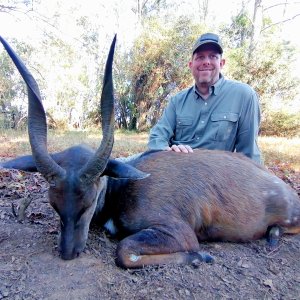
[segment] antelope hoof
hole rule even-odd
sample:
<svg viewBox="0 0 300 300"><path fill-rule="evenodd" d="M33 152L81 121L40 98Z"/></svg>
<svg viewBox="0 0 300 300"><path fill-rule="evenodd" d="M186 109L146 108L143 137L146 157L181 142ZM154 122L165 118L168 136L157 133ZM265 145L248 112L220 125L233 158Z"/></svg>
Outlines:
<svg viewBox="0 0 300 300"><path fill-rule="evenodd" d="M198 254L201 258L203 262L210 263L214 263L215 261L215 259L210 255L206 253L200 252L198 252Z"/></svg>
<svg viewBox="0 0 300 300"><path fill-rule="evenodd" d="M210 255L206 253L202 252L195 252L196 256L192 261L191 263L193 267L198 268L202 262L209 263L213 264L215 261L215 259Z"/></svg>
<svg viewBox="0 0 300 300"><path fill-rule="evenodd" d="M270 250L273 250L278 247L280 238L282 234L282 230L281 227L277 226L273 226L268 230L267 237L267 245Z"/></svg>

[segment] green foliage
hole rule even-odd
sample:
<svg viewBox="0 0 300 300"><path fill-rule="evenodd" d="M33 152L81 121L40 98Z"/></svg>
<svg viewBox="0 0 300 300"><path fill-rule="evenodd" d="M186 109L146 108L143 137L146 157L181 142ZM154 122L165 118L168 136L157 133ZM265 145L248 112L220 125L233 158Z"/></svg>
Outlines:
<svg viewBox="0 0 300 300"><path fill-rule="evenodd" d="M155 18L151 18L144 26L142 33L136 40L129 59L126 59L129 66L127 75L129 84L119 96L119 107L122 107L124 115L118 116L126 119L127 128L143 130L152 126L156 123L162 112L171 94L191 84L191 76L187 64L191 54L190 50L195 39L201 29L186 18L180 18L171 24L166 24ZM120 121L121 124L125 122Z"/></svg>
<svg viewBox="0 0 300 300"><path fill-rule="evenodd" d="M245 40L250 38L251 34L251 22L246 12L242 11L242 12L232 18L232 22L228 25L223 28L221 28L224 33L225 38L223 38L223 43L225 40L229 47L231 48L238 48L242 46L245 42Z"/></svg>
<svg viewBox="0 0 300 300"><path fill-rule="evenodd" d="M71 7L64 7L64 2L59 0L54 10L47 10L47 1L35 1L35 9L42 17L43 8L47 13L44 36L33 46L13 40L9 41L20 55L38 82L46 110L51 117L49 123L54 128L61 127L65 128L69 125L70 113L75 110L84 126L94 126L100 124L99 109L99 101L102 87L103 69L111 36L108 37L104 28L113 11L119 12L119 2L113 1L108 7L104 0L97 2L95 15L82 10L82 2L75 0ZM123 129L146 130L156 123L172 94L191 85L193 80L187 65L191 55L190 50L196 38L207 29L204 24L205 16L201 19L200 24L183 15L179 18L175 16L177 1L154 0L148 1L132 1L131 10L137 18L137 29L140 33L129 50L117 47L114 66L115 101L117 126ZM262 29L251 19L251 15L241 3L241 12L232 18L231 23L218 28L213 23L211 31L220 33L224 45L226 62L224 73L227 77L248 83L258 92L264 117L267 121L263 124L264 132L273 132L271 121L275 122L278 129L287 127L277 125L276 118L270 118L274 103L280 102L288 105L295 97L299 80L291 76L296 52L291 45L282 39L279 26L272 26L271 18L263 18ZM15 67L3 50L0 54L0 110L5 111L0 120L6 126L15 126L24 116L27 109L26 88ZM71 39L67 34L63 34L66 24L70 27L76 28L76 33ZM298 122L293 116L285 116L286 122L291 122L289 127L293 127ZM16 1L9 1L15 7L21 4Z"/></svg>
<svg viewBox="0 0 300 300"><path fill-rule="evenodd" d="M274 111L266 114L261 124L261 135L272 136L298 137L300 137L300 113L295 113L293 114L282 111Z"/></svg>
<svg viewBox="0 0 300 300"><path fill-rule="evenodd" d="M11 62L10 58L5 54L7 53L2 52L0 56L0 61L1 65L0 72L0 104L2 111L6 110L7 107L11 101L16 95L16 90L14 89L15 83L15 81L13 77L15 72L14 66Z"/></svg>
<svg viewBox="0 0 300 300"><path fill-rule="evenodd" d="M245 11L234 18L229 26L222 28L223 35L226 36L225 42L228 49L227 54L226 75L231 78L247 83L255 89L259 96L263 115L263 120L261 126L261 134L265 135L286 136L291 137L300 135L300 114L283 111L276 111L272 108L280 103L287 105L293 102L297 94L297 88L300 80L292 76L292 71L296 56L296 49L287 42L282 39L279 34L279 27L270 26L271 21L268 17L263 20L263 28L257 40L252 41L253 28L249 17Z"/></svg>
<svg viewBox="0 0 300 300"><path fill-rule="evenodd" d="M18 72L17 69L12 61L5 51L1 51L0 54L0 66L1 64L0 73L0 112L2 115L0 119L0 126L3 128L17 128L20 120L26 115L27 109L27 104L25 100L24 100L27 96L27 92L25 84ZM24 43L19 42L14 39L10 43L16 50L20 57L25 61L29 61L33 52L33 48L29 45Z"/></svg>
<svg viewBox="0 0 300 300"><path fill-rule="evenodd" d="M230 78L236 79L249 84L256 90L260 98L261 106L263 112L266 112L270 107L275 98L287 102L292 101L296 95L296 88L299 83L298 79L292 77L291 67L293 66L293 58L292 53L296 51L283 43L268 43L268 41L262 41L256 48L250 60L248 59L247 48L247 44L239 48L232 49L228 51L228 65L226 68L226 75Z"/></svg>
<svg viewBox="0 0 300 300"><path fill-rule="evenodd" d="M197 25L187 18L183 18L173 21L171 25L164 23L160 18L153 18L145 22L142 33L137 39L128 58L123 60L128 62L126 86L117 98L117 106L120 110L117 116L119 127L143 130L153 126L157 121L169 99L170 95L175 93L179 90L188 86L192 83L192 77L187 66L190 54L190 48L194 41L204 30L204 26ZM247 83L255 89L259 95L263 116L271 109L275 101L288 104L295 98L299 81L293 77L291 72L296 55L296 50L290 44L279 38L276 29L272 27L260 33L259 39L253 39L254 29L250 18L246 12L242 12L232 19L232 24L221 28L221 34L225 43L225 57L227 62L224 72L227 77ZM270 24L271 20L267 18L263 20L266 27Z"/></svg>

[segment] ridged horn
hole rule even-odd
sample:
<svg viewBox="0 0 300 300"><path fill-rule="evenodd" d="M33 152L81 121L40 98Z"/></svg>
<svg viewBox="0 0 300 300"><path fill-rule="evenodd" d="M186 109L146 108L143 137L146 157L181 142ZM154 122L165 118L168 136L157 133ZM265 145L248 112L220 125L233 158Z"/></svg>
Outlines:
<svg viewBox="0 0 300 300"><path fill-rule="evenodd" d="M95 154L80 171L80 179L84 182L92 182L102 174L107 164L113 147L114 139L114 93L113 89L112 68L116 39L116 34L111 44L108 56L106 63L103 82L103 86L101 98L101 107L102 127L102 131L103 137L100 145Z"/></svg>
<svg viewBox="0 0 300 300"><path fill-rule="evenodd" d="M45 112L42 103L39 88L34 78L22 61L6 41L0 36L0 40L9 55L26 83L28 92L28 130L30 143L33 156L38 171L44 176L47 181L51 181L55 177L63 177L65 174L65 170L58 165L50 156L47 150L47 125Z"/></svg>

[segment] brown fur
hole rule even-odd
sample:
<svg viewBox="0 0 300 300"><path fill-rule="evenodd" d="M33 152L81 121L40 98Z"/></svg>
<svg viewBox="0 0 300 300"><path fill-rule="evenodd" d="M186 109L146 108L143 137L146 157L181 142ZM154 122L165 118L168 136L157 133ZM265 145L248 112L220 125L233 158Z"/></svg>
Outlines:
<svg viewBox="0 0 300 300"><path fill-rule="evenodd" d="M278 226L285 228L297 228L300 224L300 201L295 191L280 179L261 166L242 155L219 151L201 150L196 150L191 154L185 154L170 152L159 152L148 155L132 164L137 168L152 175L141 181L129 181L120 192L115 204L119 207L120 215L118 216L120 224L129 234L136 233L121 242L118 248L119 264L126 267L133 267L156 263L158 259L157 254L163 254L172 252L199 251L198 241L215 240L238 242L250 241L265 236L269 227ZM128 256L134 253L140 259L133 264L129 263ZM153 260L140 256L146 254L153 254ZM153 233L143 231L152 229ZM166 255L164 262L169 262ZM170 256L170 262L175 257Z"/></svg>

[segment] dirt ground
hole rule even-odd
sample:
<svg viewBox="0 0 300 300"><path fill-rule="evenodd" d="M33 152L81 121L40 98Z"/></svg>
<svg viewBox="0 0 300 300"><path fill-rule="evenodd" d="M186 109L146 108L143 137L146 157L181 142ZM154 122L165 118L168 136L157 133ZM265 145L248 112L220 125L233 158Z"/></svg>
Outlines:
<svg viewBox="0 0 300 300"><path fill-rule="evenodd" d="M59 258L57 249L58 219L47 200L47 185L40 175L10 170L0 169L0 299L143 299L300 299L300 236L285 236L281 241L279 247L271 252L267 250L265 240L242 244L226 243L204 243L201 247L215 257L215 264L200 264L196 266L171 266L149 267L138 270L122 270L116 266L114 260L117 241L111 239L99 228L91 228L86 250L78 258L71 261L64 261ZM300 193L300 173L290 173L286 176L286 172L277 167L272 170ZM20 205L24 204L25 199L32 199L23 222L18 221L15 215Z"/></svg>

